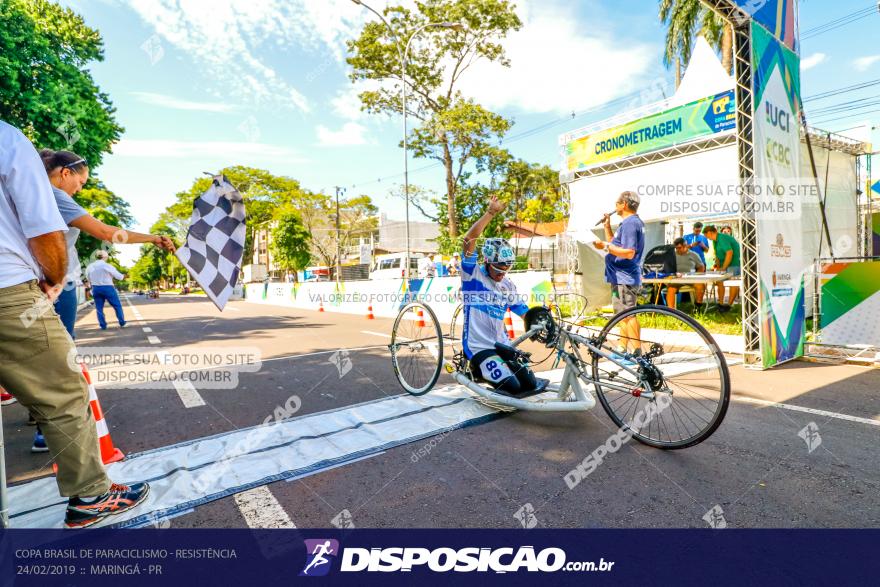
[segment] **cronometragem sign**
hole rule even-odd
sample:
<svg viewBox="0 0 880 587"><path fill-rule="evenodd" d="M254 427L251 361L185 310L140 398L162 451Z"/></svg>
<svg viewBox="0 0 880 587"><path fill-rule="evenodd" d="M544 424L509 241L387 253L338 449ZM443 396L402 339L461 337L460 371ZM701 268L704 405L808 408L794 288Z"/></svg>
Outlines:
<svg viewBox="0 0 880 587"><path fill-rule="evenodd" d="M736 110L734 92L730 90L624 124L585 135L568 137L564 147L564 169L569 172L581 171L614 160L659 150L718 133L734 130Z"/></svg>

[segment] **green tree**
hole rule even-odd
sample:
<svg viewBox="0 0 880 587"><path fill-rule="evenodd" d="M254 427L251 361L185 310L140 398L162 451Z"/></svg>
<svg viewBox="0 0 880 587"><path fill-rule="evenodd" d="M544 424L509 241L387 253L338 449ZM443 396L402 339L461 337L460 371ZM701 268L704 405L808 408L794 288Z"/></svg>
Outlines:
<svg viewBox="0 0 880 587"><path fill-rule="evenodd" d="M696 35L701 33L713 47L721 52L723 66L728 73L732 72L733 58L733 31L731 25L699 0L659 0L659 18L667 27L664 55L664 63L667 67L674 64L676 88L680 85L682 74L681 66L690 60Z"/></svg>
<svg viewBox="0 0 880 587"><path fill-rule="evenodd" d="M123 129L115 122L115 110L108 96L97 87L88 69L92 63L103 60L102 40L98 32L86 26L82 18L72 11L47 0L0 0L0 119L20 128L34 143L43 147L74 150L84 157L94 169L100 164L103 153L109 152L113 143L118 140Z"/></svg>
<svg viewBox="0 0 880 587"><path fill-rule="evenodd" d="M295 272L305 268L310 264L311 255L310 248L310 234L305 228L299 215L294 212L286 212L276 218L271 234L271 249L274 259L287 271Z"/></svg>
<svg viewBox="0 0 880 587"><path fill-rule="evenodd" d="M92 262L94 253L101 249L105 249L108 247L102 241L84 232L81 232L76 242L76 248L79 259L84 263ZM107 209L99 207L93 207L88 210L91 215L102 222L111 226L121 227L122 225L118 216L111 211ZM113 254L112 247L109 252Z"/></svg>
<svg viewBox="0 0 880 587"><path fill-rule="evenodd" d="M301 187L298 181L288 177L275 175L266 170L242 166L230 166L217 172L223 175L241 192L247 213L247 223L249 227L255 227L272 220L278 210L309 196L309 192ZM194 201L211 187L212 178L206 175L194 180L188 189L177 194L175 203L167 208L167 219L174 218L180 221L179 227L183 227L183 234L176 234L176 238L181 239L185 234L185 229L191 216ZM253 256L253 230L247 230L244 257L246 265Z"/></svg>
<svg viewBox="0 0 880 587"><path fill-rule="evenodd" d="M131 215L129 203L108 189L101 180L91 177L83 189L74 196L74 200L87 210L100 208L105 209L113 213L122 227L130 227L134 222L134 217Z"/></svg>
<svg viewBox="0 0 880 587"><path fill-rule="evenodd" d="M323 193L307 190L296 180L289 177L276 175L267 170L241 166L230 166L219 171L239 190L243 197L247 213L247 230L243 264L248 264L253 257L254 230L258 227L268 228L278 219L287 214L294 213L300 218L305 229L310 235L309 243L311 256L330 266L336 263L335 199ZM367 234L377 226L376 215L378 211L369 196L362 195L340 200L340 246L345 249L360 235ZM160 218L164 227L175 240L180 243L185 236L195 199L203 194L211 186L211 177L205 176L196 179L188 189L177 194L175 203L168 207Z"/></svg>
<svg viewBox="0 0 880 587"><path fill-rule="evenodd" d="M425 126L413 132L415 156L436 158L444 164L446 184L446 229L451 238L457 238L459 231L455 206L461 175L472 157L479 157L479 148L492 133L503 134L511 124L499 116L493 115L465 98L458 89L458 81L476 60L483 59L509 65L500 41L510 30L518 30L522 24L511 3L506 0L426 0L415 2L415 12L400 6L388 6L383 13L391 29L380 22L368 22L357 39L348 42L351 81L370 80L383 82L380 89L361 92L362 108L371 113L402 114L402 91L403 85L401 60L407 41L418 28L430 23L451 22L463 24L457 28L436 28L426 31L423 38L413 41L407 62L406 78L408 99L407 113ZM465 139L470 134L474 136L473 143Z"/></svg>

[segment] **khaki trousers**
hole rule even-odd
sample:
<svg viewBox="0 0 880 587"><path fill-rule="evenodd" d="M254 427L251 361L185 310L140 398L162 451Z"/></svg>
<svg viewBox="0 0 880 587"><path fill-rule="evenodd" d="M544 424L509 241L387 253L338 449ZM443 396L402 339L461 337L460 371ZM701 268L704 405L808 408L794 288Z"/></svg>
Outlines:
<svg viewBox="0 0 880 587"><path fill-rule="evenodd" d="M87 497L100 495L109 489L110 483L102 463L94 419L91 413L87 385L77 364L69 358L75 353L74 344L48 300L35 281L0 289L0 384L30 411L42 428L51 455L58 467L57 481L61 495Z"/></svg>

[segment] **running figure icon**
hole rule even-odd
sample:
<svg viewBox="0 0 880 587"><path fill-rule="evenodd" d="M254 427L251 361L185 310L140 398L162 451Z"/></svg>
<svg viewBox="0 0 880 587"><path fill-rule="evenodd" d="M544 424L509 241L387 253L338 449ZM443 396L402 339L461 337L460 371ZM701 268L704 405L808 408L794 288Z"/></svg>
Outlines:
<svg viewBox="0 0 880 587"><path fill-rule="evenodd" d="M300 576L317 576L326 575L329 570L330 557L335 557L338 553L338 541L331 539L324 540L305 540L308 556L307 563ZM310 570L317 570L317 573L310 575ZM323 565L327 567L319 568Z"/></svg>

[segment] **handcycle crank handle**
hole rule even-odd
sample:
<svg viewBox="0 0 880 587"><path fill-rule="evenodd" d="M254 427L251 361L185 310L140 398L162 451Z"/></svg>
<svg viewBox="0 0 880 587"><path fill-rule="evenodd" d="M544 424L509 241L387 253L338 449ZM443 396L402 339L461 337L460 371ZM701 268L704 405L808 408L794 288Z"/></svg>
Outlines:
<svg viewBox="0 0 880 587"><path fill-rule="evenodd" d="M519 336L509 343L510 345L515 347L524 341L535 335L543 330L543 327L535 326L528 331Z"/></svg>

